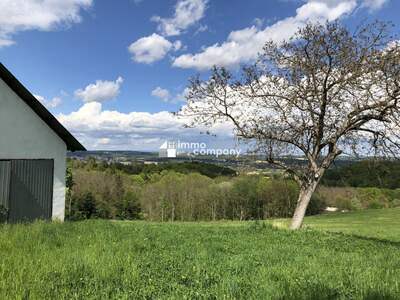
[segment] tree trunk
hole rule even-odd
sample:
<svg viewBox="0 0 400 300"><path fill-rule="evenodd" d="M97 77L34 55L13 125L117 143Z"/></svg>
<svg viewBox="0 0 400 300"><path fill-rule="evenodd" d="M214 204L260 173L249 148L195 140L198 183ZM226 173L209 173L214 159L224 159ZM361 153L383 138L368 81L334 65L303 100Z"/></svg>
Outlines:
<svg viewBox="0 0 400 300"><path fill-rule="evenodd" d="M176 205L172 204L171 213L171 219L173 223L175 220L175 206Z"/></svg>
<svg viewBox="0 0 400 300"><path fill-rule="evenodd" d="M316 181L312 183L303 187L301 187L297 204L294 214L291 221L290 228L291 229L296 230L301 228L307 208L318 183L318 181Z"/></svg>
<svg viewBox="0 0 400 300"><path fill-rule="evenodd" d="M240 210L240 221L243 221L244 219L244 210L242 207Z"/></svg>

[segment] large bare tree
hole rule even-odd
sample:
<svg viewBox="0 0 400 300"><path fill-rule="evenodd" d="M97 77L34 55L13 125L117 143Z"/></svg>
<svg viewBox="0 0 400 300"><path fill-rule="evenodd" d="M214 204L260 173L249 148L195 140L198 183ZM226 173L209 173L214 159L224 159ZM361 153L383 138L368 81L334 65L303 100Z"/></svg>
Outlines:
<svg viewBox="0 0 400 300"><path fill-rule="evenodd" d="M199 76L191 79L187 102L179 114L191 117L193 127L201 124L210 126L219 122L231 122L238 137L255 143L265 152L267 161L282 168L298 182L300 190L297 206L290 227L295 230L301 227L308 204L324 173L336 158L343 153L364 155L387 156L396 157L399 153L400 103L400 44L390 36L390 24L379 22L360 27L353 33L338 22L322 24L309 24L300 30L290 39L282 43L267 42L257 62L253 65L244 67L242 72L232 72L224 68L215 67L207 80L201 80ZM287 156L301 158L303 163L289 163L282 158Z"/></svg>

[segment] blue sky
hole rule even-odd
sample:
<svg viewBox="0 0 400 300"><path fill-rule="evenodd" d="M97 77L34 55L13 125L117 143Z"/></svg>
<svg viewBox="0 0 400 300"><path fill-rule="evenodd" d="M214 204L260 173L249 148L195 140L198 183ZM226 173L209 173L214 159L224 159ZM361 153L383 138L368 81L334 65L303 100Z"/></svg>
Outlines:
<svg viewBox="0 0 400 300"><path fill-rule="evenodd" d="M341 20L351 28L364 21L377 19L393 21L398 29L400 2L392 0L237 0L53 0L2 0L0 4L0 59L49 109L69 129L90 149L111 149L154 150L166 139L178 139L188 141L205 141L215 146L227 145L233 140L229 125L223 124L214 128L218 137L208 137L199 133L205 129L184 129L181 122L166 112L178 110L183 103L185 89L189 77L198 73L205 77L212 64L223 65L235 70L241 64L251 62L267 39L279 40L288 36L307 21Z"/></svg>

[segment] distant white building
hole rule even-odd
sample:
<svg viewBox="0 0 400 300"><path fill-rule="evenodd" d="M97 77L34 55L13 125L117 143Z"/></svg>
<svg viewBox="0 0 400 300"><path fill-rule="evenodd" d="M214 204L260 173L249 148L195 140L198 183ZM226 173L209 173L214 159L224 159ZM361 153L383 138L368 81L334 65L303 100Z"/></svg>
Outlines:
<svg viewBox="0 0 400 300"><path fill-rule="evenodd" d="M162 158L176 158L177 154L177 151L175 143L166 141L160 146L159 151L159 157Z"/></svg>
<svg viewBox="0 0 400 300"><path fill-rule="evenodd" d="M0 217L10 222L30 221L37 219L64 219L65 197L66 155L67 151L86 150L57 120L5 67L0 62L0 127L1 131L0 140L0 205L5 216Z"/></svg>

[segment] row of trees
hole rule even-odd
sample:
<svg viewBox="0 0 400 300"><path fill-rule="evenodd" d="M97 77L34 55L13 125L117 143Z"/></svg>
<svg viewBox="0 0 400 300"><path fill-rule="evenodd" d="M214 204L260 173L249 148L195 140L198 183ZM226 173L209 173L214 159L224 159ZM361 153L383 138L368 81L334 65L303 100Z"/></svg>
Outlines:
<svg viewBox="0 0 400 300"><path fill-rule="evenodd" d="M142 200L143 210L149 220L178 220L185 221L231 219L236 220L263 219L269 217L289 217L293 212L297 200L298 189L294 182L286 180L272 180L256 176L243 176L228 181L223 179L213 180L205 176L194 173L186 175L173 172L169 172L162 175L159 181L145 185Z"/></svg>
<svg viewBox="0 0 400 300"><path fill-rule="evenodd" d="M100 218L127 219L143 218L155 221L185 221L229 219L234 220L262 219L270 217L290 217L294 211L299 191L297 184L293 181L284 179L272 179L260 176L219 177L214 179L197 173L184 174L173 171L164 171L147 176L131 175L109 168L104 171L83 169L74 169L74 183L70 191L67 203L67 216L71 219ZM315 197L308 213L319 213L325 206L323 202Z"/></svg>
<svg viewBox="0 0 400 300"><path fill-rule="evenodd" d="M70 168L67 173L67 185L66 218L72 220L77 220L93 218L116 219L137 219L141 217L141 212L138 194L135 190L135 186L130 184L122 173L94 171L76 170L73 176Z"/></svg>
<svg viewBox="0 0 400 300"><path fill-rule="evenodd" d="M270 178L263 176L228 176L212 178L193 172L186 174L169 170L168 164L161 169L165 171L150 173L130 174L117 169L112 165L102 164L103 168L94 167L89 163L69 163L73 168L73 173L69 170L67 178L68 191L66 212L69 219L75 220L91 218L126 219L137 219L141 218L156 221L185 221L230 219L235 220L263 219L273 217L290 217L295 209L300 188L295 181L275 175ZM321 186L311 200L307 214L318 214L327 206L336 207L340 210L354 210L370 208L400 207L400 190L373 187L367 188L353 187L350 183L342 187ZM362 183L378 183L385 185L391 182L385 169L397 164L393 162L370 162L365 161L345 166L327 173L326 181L335 183L335 178L346 180L346 173L360 172L351 178L360 179ZM371 171L375 168L376 172Z"/></svg>

